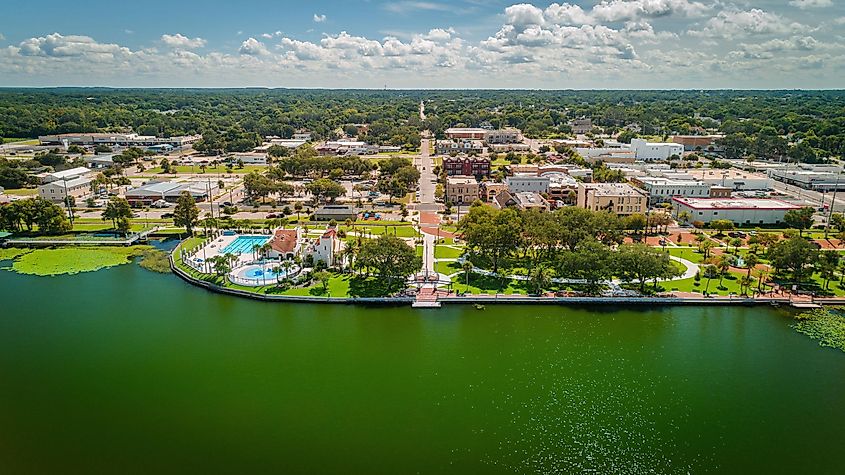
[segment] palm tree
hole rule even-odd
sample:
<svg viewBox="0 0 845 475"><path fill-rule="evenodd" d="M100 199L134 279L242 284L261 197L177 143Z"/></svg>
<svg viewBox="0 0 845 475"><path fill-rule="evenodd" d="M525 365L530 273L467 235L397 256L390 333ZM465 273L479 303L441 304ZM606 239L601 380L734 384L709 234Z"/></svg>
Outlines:
<svg viewBox="0 0 845 475"><path fill-rule="evenodd" d="M741 276L739 283L741 292L743 296L747 296L748 290L755 280L749 275Z"/></svg>
<svg viewBox="0 0 845 475"><path fill-rule="evenodd" d="M745 263L748 270L747 276L750 277L752 271L756 266L759 262L759 257L754 254L749 254L745 256Z"/></svg>
<svg viewBox="0 0 845 475"><path fill-rule="evenodd" d="M257 244L253 244L252 249L253 257L253 261L257 260L257 254L261 251L262 247L262 245L255 243Z"/></svg>
<svg viewBox="0 0 845 475"><path fill-rule="evenodd" d="M713 265L704 265L702 275L707 279L705 290L706 295L709 291L709 287L711 280L719 275L716 269Z"/></svg>
<svg viewBox="0 0 845 475"><path fill-rule="evenodd" d="M473 265L469 260L465 260L462 266L462 269L465 275L466 285L467 289L469 286L469 280L470 274L474 266Z"/></svg>
<svg viewBox="0 0 845 475"><path fill-rule="evenodd" d="M726 255L722 255L719 259L716 265L719 271L720 280L719 283L719 288L723 288L723 279L728 270L730 269L731 265L730 259Z"/></svg>

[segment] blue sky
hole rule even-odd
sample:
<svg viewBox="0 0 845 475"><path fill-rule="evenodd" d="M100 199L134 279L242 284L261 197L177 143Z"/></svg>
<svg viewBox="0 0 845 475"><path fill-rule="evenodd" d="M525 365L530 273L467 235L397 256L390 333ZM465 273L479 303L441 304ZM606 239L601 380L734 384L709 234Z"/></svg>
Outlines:
<svg viewBox="0 0 845 475"><path fill-rule="evenodd" d="M20 2L4 12L0 28L0 86L55 86L67 85L208 87L212 86L474 88L840 88L845 67L845 5L839 0L614 0L562 2L529 2L469 0L323 1L149 1L141 3L86 1L70 6L65 1Z"/></svg>

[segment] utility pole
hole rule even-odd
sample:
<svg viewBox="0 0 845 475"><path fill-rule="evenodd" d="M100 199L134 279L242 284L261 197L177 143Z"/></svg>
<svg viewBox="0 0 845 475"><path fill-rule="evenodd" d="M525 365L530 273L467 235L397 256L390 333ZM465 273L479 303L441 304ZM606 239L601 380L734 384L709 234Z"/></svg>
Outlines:
<svg viewBox="0 0 845 475"><path fill-rule="evenodd" d="M63 177L63 183L65 195L64 199L69 216L71 226L73 226L74 220L73 210L70 205L70 197L68 193L67 183L67 179Z"/></svg>
<svg viewBox="0 0 845 475"><path fill-rule="evenodd" d="M824 236L826 240L828 238L828 234L830 223L835 206L836 194L838 190L839 183L842 171L841 168L837 174L836 183L833 192L830 207L825 225L825 231Z"/></svg>

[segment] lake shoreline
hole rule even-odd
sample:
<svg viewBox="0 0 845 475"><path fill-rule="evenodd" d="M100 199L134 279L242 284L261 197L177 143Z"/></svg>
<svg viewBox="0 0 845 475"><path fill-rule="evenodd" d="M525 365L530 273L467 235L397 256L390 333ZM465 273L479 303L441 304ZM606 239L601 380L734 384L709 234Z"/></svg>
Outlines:
<svg viewBox="0 0 845 475"><path fill-rule="evenodd" d="M693 298L685 297L551 297L515 295L472 295L470 296L449 296L438 298L437 303L464 305L513 304L544 305L619 305L702 306L792 306L807 308L820 304L829 305L845 305L845 299L815 299L811 301L789 299L790 296L766 298L724 297ZM326 297L262 294L225 287L195 278L179 267L171 256L170 263L172 272L186 283L217 293L267 302L296 303L397 306L412 305L417 299L413 297Z"/></svg>

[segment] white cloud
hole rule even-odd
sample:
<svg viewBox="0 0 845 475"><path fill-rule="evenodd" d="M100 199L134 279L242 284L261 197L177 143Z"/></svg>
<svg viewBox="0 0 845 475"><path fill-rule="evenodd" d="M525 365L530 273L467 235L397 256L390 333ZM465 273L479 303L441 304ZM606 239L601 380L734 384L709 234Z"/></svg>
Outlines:
<svg viewBox="0 0 845 475"><path fill-rule="evenodd" d="M242 43L239 49L239 53L243 55L256 56L268 56L270 53L266 46L260 41L254 38L250 37Z"/></svg>
<svg viewBox="0 0 845 475"><path fill-rule="evenodd" d="M313 21L317 23L321 23L326 22L327 18L325 14L316 14L316 12L313 16Z"/></svg>
<svg viewBox="0 0 845 475"><path fill-rule="evenodd" d="M116 44L104 44L98 43L92 38L87 36L73 35L64 36L58 33L54 33L47 36L27 39L19 44L19 53L24 56L39 56L56 58L77 57L83 57L95 61L111 60L118 56L124 56L130 53L129 49L120 46Z"/></svg>
<svg viewBox="0 0 845 475"><path fill-rule="evenodd" d="M93 85L275 86L382 87L386 82L395 87L696 87L836 87L845 67L845 39L836 23L845 24L845 20L814 10L799 12L803 21L818 27L805 26L790 18L790 10L739 9L726 2L740 0L603 0L582 8L574 3L554 2L546 7L520 2L498 10L501 23L491 28L482 22L463 31L445 27L417 31L382 31L383 37L358 36L347 32L324 34L319 40L309 41L276 31L240 37L234 47L213 51L202 38L190 38L181 34L165 35L149 45L130 48L116 43L100 43L92 37L57 33L30 38L10 46L0 46L0 83L14 85L88 84ZM439 0L435 2L393 2L384 7L436 11L450 4ZM470 33L485 39L468 41L463 38ZM811 76L802 72L800 68L817 68Z"/></svg>
<svg viewBox="0 0 845 475"><path fill-rule="evenodd" d="M200 48L206 45L206 40L198 37L193 39L178 33L174 35L165 34L161 36L161 41L167 46L176 49L181 49L188 50Z"/></svg>
<svg viewBox="0 0 845 475"><path fill-rule="evenodd" d="M819 8L829 7L833 5L832 0L789 0L789 5L796 7L800 9Z"/></svg>
<svg viewBox="0 0 845 475"><path fill-rule="evenodd" d="M788 34L806 29L804 25L790 21L779 15L758 9L752 9L747 11L733 10L722 11L706 22L701 30L690 30L689 34L693 36L715 37L728 38L738 35Z"/></svg>
<svg viewBox="0 0 845 475"><path fill-rule="evenodd" d="M412 12L413 11L450 11L454 10L454 7L448 4L423 1L397 1L383 4L384 9L390 12L403 14Z"/></svg>

